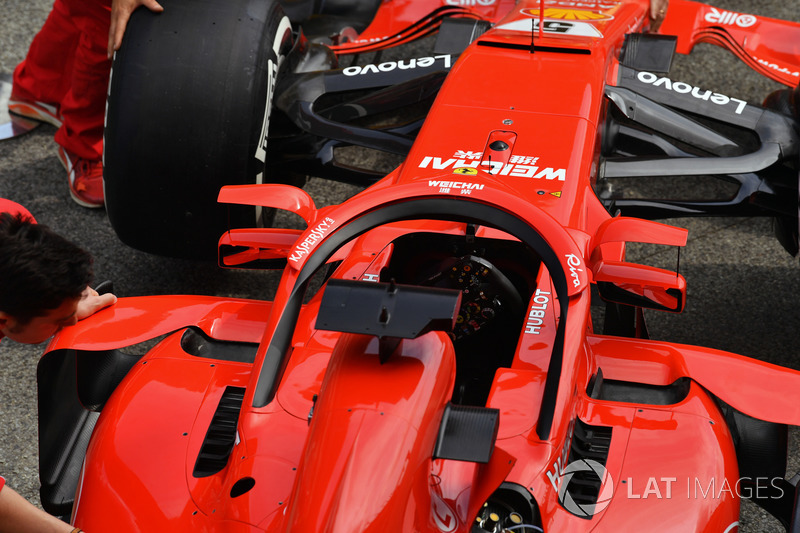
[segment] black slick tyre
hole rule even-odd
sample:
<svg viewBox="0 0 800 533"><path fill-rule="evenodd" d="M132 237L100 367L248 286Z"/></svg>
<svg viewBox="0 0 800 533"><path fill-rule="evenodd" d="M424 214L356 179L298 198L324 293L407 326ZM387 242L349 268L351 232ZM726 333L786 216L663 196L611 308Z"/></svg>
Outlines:
<svg viewBox="0 0 800 533"><path fill-rule="evenodd" d="M122 46L113 62L107 107L104 155L104 182L106 207L111 225L123 242L140 250L164 256L191 258L215 258L218 238L228 227L256 226L258 218L255 208L221 206L216 201L220 186L257 183L263 178L266 138L273 91L280 64L292 45L292 27L276 0L166 0L163 13L155 14L143 8L133 12Z"/></svg>

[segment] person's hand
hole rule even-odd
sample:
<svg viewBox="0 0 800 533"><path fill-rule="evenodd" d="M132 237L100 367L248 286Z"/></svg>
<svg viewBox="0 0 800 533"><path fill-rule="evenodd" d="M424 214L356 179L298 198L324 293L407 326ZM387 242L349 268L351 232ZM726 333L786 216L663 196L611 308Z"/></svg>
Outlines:
<svg viewBox="0 0 800 533"><path fill-rule="evenodd" d="M152 11L158 13L162 12L164 8L155 0L112 0L111 21L109 33L108 48L108 59L112 58L114 52L120 48L127 24L132 12L138 7L143 5Z"/></svg>
<svg viewBox="0 0 800 533"><path fill-rule="evenodd" d="M87 286L84 290L79 301L76 312L77 320L81 320L108 306L112 305L117 302L117 297L110 293L100 295L93 289Z"/></svg>
<svg viewBox="0 0 800 533"><path fill-rule="evenodd" d="M666 15L668 6L668 0L650 0L650 31L653 32L657 31L661 25Z"/></svg>

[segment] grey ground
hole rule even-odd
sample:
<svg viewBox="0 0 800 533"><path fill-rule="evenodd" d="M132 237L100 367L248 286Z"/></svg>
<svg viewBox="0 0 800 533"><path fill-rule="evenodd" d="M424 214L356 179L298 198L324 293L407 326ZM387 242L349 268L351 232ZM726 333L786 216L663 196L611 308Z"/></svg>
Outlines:
<svg viewBox="0 0 800 533"><path fill-rule="evenodd" d="M797 341L800 316L795 298L800 294L799 262L788 255L774 239L770 220L724 218L711 220L678 220L670 222L690 229L689 243L681 255L681 270L688 282L687 310L680 315L648 314L652 338L721 349L800 369L800 346ZM274 274L221 271L214 265L157 257L131 249L117 241L103 210L87 210L71 202L64 173L57 158L52 126L43 126L24 137L0 143L0 195L26 205L42 221L95 254L97 280L113 279L118 296L157 294L211 294L261 298L269 295ZM0 346L0 471L12 486L32 501L38 503L36 399L35 367L43 346L25 346L6 340ZM777 85L759 78L724 52L702 44L690 59L679 57L670 76L757 103ZM0 74L10 73L26 52L28 45L48 14L52 0L0 0ZM712 4L730 10L800 20L798 0L718 0ZM754 505L744 503L741 531L764 532L781 530L779 524ZM313 181L308 188L319 204L339 201L356 190L350 187ZM643 249L636 252L645 262L670 264L674 257ZM800 468L800 452L793 432L790 475Z"/></svg>

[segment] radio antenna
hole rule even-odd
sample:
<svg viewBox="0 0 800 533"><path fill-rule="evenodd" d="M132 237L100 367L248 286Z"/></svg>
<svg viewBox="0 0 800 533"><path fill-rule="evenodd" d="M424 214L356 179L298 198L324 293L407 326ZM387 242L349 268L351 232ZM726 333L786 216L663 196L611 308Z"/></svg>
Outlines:
<svg viewBox="0 0 800 533"><path fill-rule="evenodd" d="M540 0L539 19L539 26L538 30L539 34L539 38L541 39L543 38L544 18L543 13L544 15L544 0Z"/></svg>
<svg viewBox="0 0 800 533"><path fill-rule="evenodd" d="M542 39L543 35L544 21L543 12L544 14L544 0L540 0L539 14L538 19L538 27L539 39ZM536 19L531 19L531 40L530 53L535 53L535 44L536 24L534 23Z"/></svg>

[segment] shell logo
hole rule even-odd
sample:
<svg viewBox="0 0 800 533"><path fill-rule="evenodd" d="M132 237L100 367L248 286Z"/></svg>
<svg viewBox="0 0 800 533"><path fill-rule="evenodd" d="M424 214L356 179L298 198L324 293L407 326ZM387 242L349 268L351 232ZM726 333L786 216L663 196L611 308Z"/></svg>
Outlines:
<svg viewBox="0 0 800 533"><path fill-rule="evenodd" d="M571 20L582 21L602 21L614 19L613 15L608 15L604 13L589 10L560 8L545 8L543 14L544 18L551 19ZM535 17L539 17L539 10L534 8L530 8L522 11L523 14Z"/></svg>

